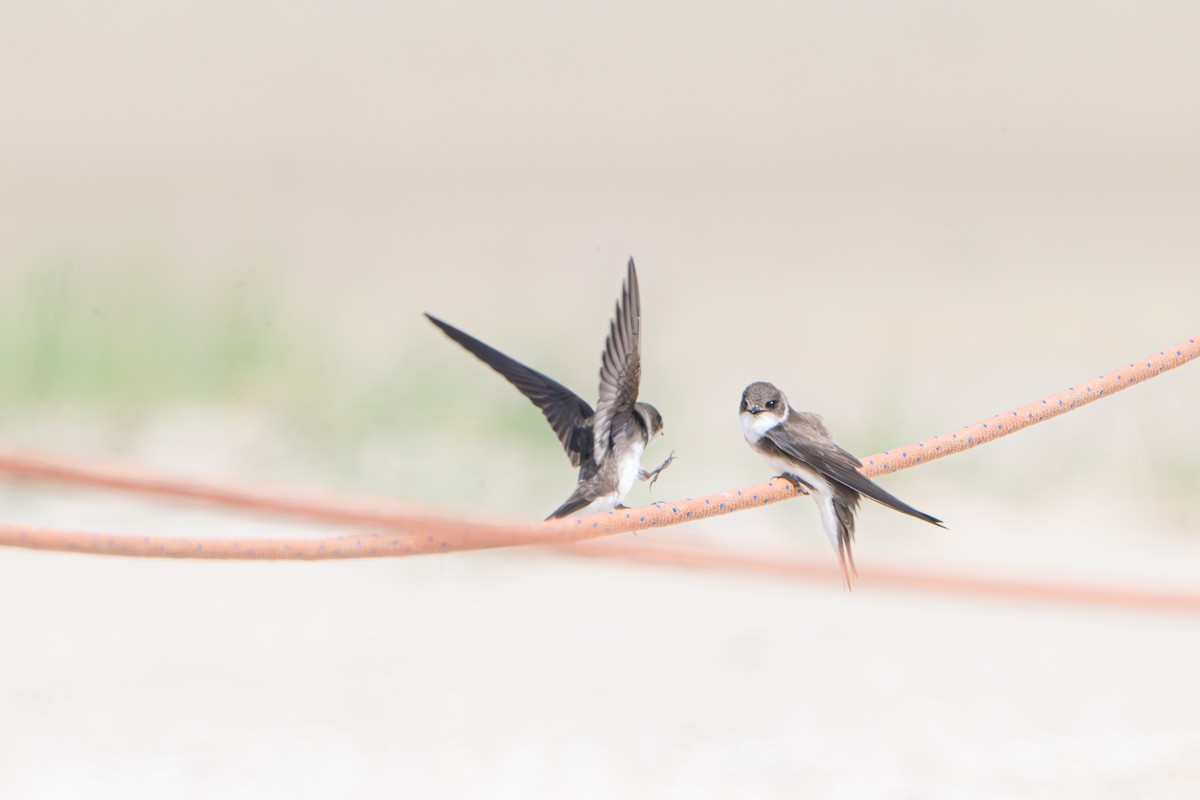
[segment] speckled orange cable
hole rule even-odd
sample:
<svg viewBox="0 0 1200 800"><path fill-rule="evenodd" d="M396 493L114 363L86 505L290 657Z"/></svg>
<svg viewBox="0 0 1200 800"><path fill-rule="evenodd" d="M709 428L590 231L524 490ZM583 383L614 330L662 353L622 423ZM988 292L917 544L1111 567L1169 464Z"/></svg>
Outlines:
<svg viewBox="0 0 1200 800"><path fill-rule="evenodd" d="M281 501L276 495L236 491L188 491L185 482L160 482L155 492L315 518L390 528L386 531L346 536L290 539L275 538L231 540L106 534L49 530L0 524L0 545L49 550L109 555L176 558L313 560L414 555L522 545L564 544L618 533L667 526L760 506L797 495L788 481L774 480L759 485L668 503L562 520L508 524L439 518L410 511L362 510L362 504L312 500ZM872 476L893 472L968 449L1085 405L1181 365L1200 355L1196 336L1177 345L1049 397L953 432L864 458L863 473ZM38 470L23 470L20 455L0 456L0 471L31 477L45 477L141 491L127 482L92 480L101 477L96 470L48 471L44 462Z"/></svg>
<svg viewBox="0 0 1200 800"><path fill-rule="evenodd" d="M457 522L428 509L390 499L337 496L302 490L249 488L200 480L166 476L149 469L102 461L88 461L30 449L0 447L0 472L24 479L72 484L144 495L197 501L217 505L327 522L377 526L413 525L430 526Z"/></svg>

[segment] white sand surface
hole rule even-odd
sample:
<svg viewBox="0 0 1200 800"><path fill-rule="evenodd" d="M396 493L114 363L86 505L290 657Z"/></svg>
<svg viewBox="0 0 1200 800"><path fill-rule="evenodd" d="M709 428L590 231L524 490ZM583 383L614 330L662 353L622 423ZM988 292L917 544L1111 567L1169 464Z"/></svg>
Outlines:
<svg viewBox="0 0 1200 800"><path fill-rule="evenodd" d="M0 667L0 797L613 797L904 797L1187 798L1199 791L1200 619L1181 614L874 589L867 583L846 594L835 580L807 582L514 551L351 563L186 563L11 551L0 553L0 625L8 645ZM998 552L1046 554L1046 560L993 571L1083 581L1161 588L1180 558L1197 564L1195 541L1182 551L1151 535L1148 551L1117 531L1090 550L1064 538L1038 543L1058 530L1052 516L1025 529L973 529L955 534L957 567L980 574ZM228 519L192 508L145 513L131 504L75 493L84 506L18 499L10 488L4 495L23 517L54 524L83 512L95 527L232 535L298 533L297 526ZM733 546L771 550L773 534L758 511L727 520ZM791 552L821 553L821 537L798 500L773 510L792 517ZM898 563L877 547L860 543L860 564ZM909 566L930 567L924 556L940 547L909 550ZM884 536L879 525L859 540Z"/></svg>

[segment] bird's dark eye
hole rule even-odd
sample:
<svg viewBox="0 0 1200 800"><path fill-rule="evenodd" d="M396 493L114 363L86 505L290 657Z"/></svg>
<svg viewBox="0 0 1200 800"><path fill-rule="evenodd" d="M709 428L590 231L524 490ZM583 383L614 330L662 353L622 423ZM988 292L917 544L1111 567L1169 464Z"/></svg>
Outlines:
<svg viewBox="0 0 1200 800"><path fill-rule="evenodd" d="M768 409L774 409L777 405L777 401L773 399L765 402L765 407Z"/></svg>

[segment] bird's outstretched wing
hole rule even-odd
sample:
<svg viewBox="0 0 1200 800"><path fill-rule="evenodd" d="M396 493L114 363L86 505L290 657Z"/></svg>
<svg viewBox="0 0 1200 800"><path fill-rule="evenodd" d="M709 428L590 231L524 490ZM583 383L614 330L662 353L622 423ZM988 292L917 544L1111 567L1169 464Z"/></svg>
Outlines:
<svg viewBox="0 0 1200 800"><path fill-rule="evenodd" d="M617 416L631 411L637 399L640 381L640 295L634 262L632 258L628 262L627 278L612 321L602 357L600 373L599 396L593 427L594 461L600 465L609 449L613 423Z"/></svg>
<svg viewBox="0 0 1200 800"><path fill-rule="evenodd" d="M594 414L588 403L559 383L517 361L449 324L427 313L426 317L447 335L504 377L541 410L563 446L573 466L579 467L584 459L590 458L593 450L591 426L584 423Z"/></svg>
<svg viewBox="0 0 1200 800"><path fill-rule="evenodd" d="M892 509L944 528L942 521L910 506L891 494L859 472L860 460L830 440L820 440L798 435L793 427L797 422L790 419L767 432L766 438L788 456L807 464L830 479Z"/></svg>

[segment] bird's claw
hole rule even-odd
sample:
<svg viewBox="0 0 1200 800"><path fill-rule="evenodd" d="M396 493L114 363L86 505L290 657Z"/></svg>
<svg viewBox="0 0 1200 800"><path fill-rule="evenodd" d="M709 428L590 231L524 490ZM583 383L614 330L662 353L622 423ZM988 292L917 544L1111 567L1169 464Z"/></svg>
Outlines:
<svg viewBox="0 0 1200 800"><path fill-rule="evenodd" d="M676 453L672 451L661 465L654 470L649 472L646 476L649 480L648 491L652 488L662 470L663 470L673 462Z"/></svg>
<svg viewBox="0 0 1200 800"><path fill-rule="evenodd" d="M812 487L800 479L787 474L779 474L776 478L789 482L797 493L806 495L810 494Z"/></svg>

